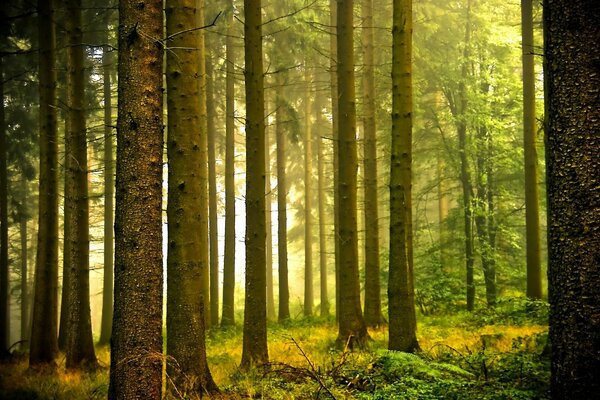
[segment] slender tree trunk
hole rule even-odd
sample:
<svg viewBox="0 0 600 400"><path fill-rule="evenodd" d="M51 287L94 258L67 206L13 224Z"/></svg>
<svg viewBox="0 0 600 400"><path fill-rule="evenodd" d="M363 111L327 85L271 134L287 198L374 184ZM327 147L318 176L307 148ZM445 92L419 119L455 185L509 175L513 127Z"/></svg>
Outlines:
<svg viewBox="0 0 600 400"><path fill-rule="evenodd" d="M168 124L167 152L169 165L167 218L168 223L167 294L167 371L178 394L191 396L218 391L209 371L206 356L205 329L206 291L208 251L207 190L207 131L205 92L205 70L199 65L204 63L204 49L200 31L192 31L186 34L177 34L183 30L196 27L199 21L203 21L203 5L196 0L167 0L165 10L167 36L173 36L167 56L166 72Z"/></svg>
<svg viewBox="0 0 600 400"><path fill-rule="evenodd" d="M113 66L113 60L112 51L107 43L103 48L102 62L103 66L104 124L104 239L104 255L102 311L101 329L99 345L109 345L112 328L113 306L114 232L114 161L113 154L114 150L113 139L112 114L111 70ZM105 15L105 24L106 29L104 39L108 44L108 28L110 23L111 13L107 11Z"/></svg>
<svg viewBox="0 0 600 400"><path fill-rule="evenodd" d="M540 242L539 203L538 160L536 144L535 87L533 17L532 0L521 0L522 54L523 82L523 125L524 147L525 190L526 236L527 278L527 297L534 299L541 299L542 293L541 259Z"/></svg>
<svg viewBox="0 0 600 400"><path fill-rule="evenodd" d="M71 287L70 279L71 275L71 256L65 256L71 254L71 247L72 241L65 239L73 236L71 224L72 219L71 215L72 209L67 203L73 199L73 186L68 183L69 175L68 171L71 167L74 158L70 156L64 158L63 173L63 246L62 271L62 281L60 311L58 342L59 349L64 352L67 348L69 327L69 310ZM65 121L64 128L64 150L65 154L72 154L72 141L67 139L70 135L70 121L65 111L64 117ZM66 94L63 102L67 103ZM70 84L68 80L66 86Z"/></svg>
<svg viewBox="0 0 600 400"><path fill-rule="evenodd" d="M279 285L279 304L278 321L284 321L290 319L289 302L288 267L287 244L287 194L286 169L286 141L284 125L284 106L281 92L276 94L276 112L275 110L276 124L277 158L277 193L278 215L278 263ZM282 86L280 81L278 87Z"/></svg>
<svg viewBox="0 0 600 400"><path fill-rule="evenodd" d="M420 350L416 335L416 322L415 303L409 249L412 244L409 237L411 212L410 212L412 148L412 114L413 110L412 89L412 0L393 0L393 23L392 34L393 38L392 57L392 138L390 184L390 256L388 290L389 316L389 349L407 352L414 352Z"/></svg>
<svg viewBox="0 0 600 400"><path fill-rule="evenodd" d="M361 9L363 22L362 33L363 68L362 77L363 99L364 154L363 158L364 174L364 200L365 236L365 294L364 313L367 326L376 327L383 323L381 304L380 264L379 255L379 225L378 202L377 163L377 150L375 112L374 63L374 50L373 0L362 0Z"/></svg>
<svg viewBox="0 0 600 400"><path fill-rule="evenodd" d="M226 154L225 161L225 232L224 255L223 294L222 325L233 325L235 321L234 312L235 266L235 169L235 99L234 84L235 62L236 58L233 37L233 0L228 3L227 17L226 58L226 137L225 150Z"/></svg>
<svg viewBox="0 0 600 400"><path fill-rule="evenodd" d="M338 144L339 140L338 93L338 83L337 70L338 66L337 55L337 0L330 0L329 4L330 8L330 24L331 28L330 39L330 68L331 92L332 132L333 154L333 175L334 219L333 233L334 241L335 277L335 309L336 319L339 323L339 318L340 312L339 308L340 300L339 283L340 261L339 220L339 215L338 211L339 205L339 193L338 189L339 173L338 169L339 157L339 153Z"/></svg>
<svg viewBox="0 0 600 400"><path fill-rule="evenodd" d="M319 229L319 246L320 280L320 313L321 317L327 317L330 313L330 308L328 292L328 265L327 242L327 223L325 184L325 165L323 139L321 135L316 138L318 165L318 207ZM314 113L317 119L322 122L323 96L316 95L314 103Z"/></svg>
<svg viewBox="0 0 600 400"><path fill-rule="evenodd" d="M338 211L340 252L339 287L339 325L338 342L344 344L349 342L350 346L364 347L369 335L361 312L358 261L357 213L357 183L356 172L358 164L356 142L356 118L354 76L353 25L353 0L338 0L337 6L337 41L338 63L337 68L338 90L338 115L343 116L338 122L339 130L338 154L344 156L338 158L338 177L339 202Z"/></svg>
<svg viewBox="0 0 600 400"><path fill-rule="evenodd" d="M139 398L160 400L162 396L163 339L162 334L163 282L162 243L163 89L163 47L147 39L163 37L163 6L160 0L146 1L141 9L137 1L119 0L118 69L119 77L117 139L115 232L115 291L110 374L109 399L126 399Z"/></svg>
<svg viewBox="0 0 600 400"><path fill-rule="evenodd" d="M6 128L4 106L4 90L3 59L0 55L0 98L3 103L0 109L0 359L8 356L10 330L9 301L9 271L8 248L8 180L7 157L7 151Z"/></svg>
<svg viewBox="0 0 600 400"><path fill-rule="evenodd" d="M445 161L442 155L438 153L437 158L437 169L438 191L438 217L439 235L440 257L440 264L442 272L447 273L449 272L450 262L448 248L449 247L446 220L448 216L449 203L448 198L444 172L446 165Z"/></svg>
<svg viewBox="0 0 600 400"><path fill-rule="evenodd" d="M245 369L257 364L267 363L268 359L266 320L266 271L265 248L266 231L265 222L265 146L264 79L263 66L261 0L244 0L244 17L246 116L246 264L246 275L243 344L241 368Z"/></svg>
<svg viewBox="0 0 600 400"><path fill-rule="evenodd" d="M265 257L266 261L266 284L267 318L270 320L276 320L275 306L274 301L273 272L272 229L272 217L271 213L272 209L271 167L270 160L270 141L268 129L265 129L265 206L265 215L266 237L265 247L266 251Z"/></svg>
<svg viewBox="0 0 600 400"><path fill-rule="evenodd" d="M545 0L543 4L544 12L544 62L546 113L546 162L547 168L549 279L551 366L550 392L553 399L595 399L600 391L600 286L597 281L600 274L600 215L598 208L600 201L598 174L600 167L600 143L598 139L600 130L600 62L598 55L600 8L598 2L593 0Z"/></svg>
<svg viewBox="0 0 600 400"><path fill-rule="evenodd" d="M38 0L39 52L39 91L40 105L39 114L40 134L39 138L40 142L39 217L34 297L31 340L29 359L30 367L45 364L54 364L58 351L57 335L58 321L58 180L57 173L58 169L57 103L56 89L55 46L54 1Z"/></svg>
<svg viewBox="0 0 600 400"><path fill-rule="evenodd" d="M218 239L218 220L217 197L216 162L216 129L215 122L217 118L215 106L214 81L214 74L211 53L209 50L205 58L206 72L207 122L208 156L209 222L209 250L210 290L211 326L216 327L219 323L219 262Z"/></svg>
<svg viewBox="0 0 600 400"><path fill-rule="evenodd" d="M23 196L19 214L20 241L21 247L20 251L21 275L20 279L21 289L21 301L20 340L24 342L21 345L21 349L29 349L30 327L30 292L28 274L29 276L28 251L27 223L29 218L28 203L28 181L24 174L21 178L21 183Z"/></svg>
<svg viewBox="0 0 600 400"><path fill-rule="evenodd" d="M314 305L313 280L313 267L312 258L313 250L312 221L312 143L311 97L312 95L311 86L311 75L308 71L308 64L305 59L305 76L306 92L304 98L305 111L304 116L305 123L304 128L304 198L305 202L304 207L304 247L305 251L304 286L304 316L312 316Z"/></svg>

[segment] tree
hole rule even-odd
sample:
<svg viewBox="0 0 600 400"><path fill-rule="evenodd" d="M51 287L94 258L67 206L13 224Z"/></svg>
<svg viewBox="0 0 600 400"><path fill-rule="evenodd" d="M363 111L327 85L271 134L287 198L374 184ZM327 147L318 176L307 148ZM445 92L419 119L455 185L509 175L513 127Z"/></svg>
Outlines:
<svg viewBox="0 0 600 400"><path fill-rule="evenodd" d="M104 24L106 28L104 36L104 43L102 53L103 85L104 115L104 236L104 255L102 306L102 315L99 345L108 345L110 341L113 314L114 256L114 161L113 153L114 149L113 141L112 108L111 73L113 66L113 55L109 43L108 27L111 21L112 10L106 10L104 16Z"/></svg>
<svg viewBox="0 0 600 400"><path fill-rule="evenodd" d="M306 59L304 64L305 76L306 92L304 96L304 104L305 108L304 117L305 122L304 127L304 250L305 261L304 274L304 316L312 316L313 312L313 302L314 298L313 289L313 264L312 256L313 252L312 213L312 145L311 96L311 75L308 71L309 66Z"/></svg>
<svg viewBox="0 0 600 400"><path fill-rule="evenodd" d="M337 186L339 193L338 217L339 227L339 290L339 322L338 343L343 344L349 343L350 347L364 347L369 335L361 312L358 261L357 215L356 207L357 199L357 182L356 178L357 162L356 133L356 117L354 77L353 22L353 0L338 0L337 7L337 81L338 115L345 116L338 121L338 176Z"/></svg>
<svg viewBox="0 0 600 400"><path fill-rule="evenodd" d="M556 399L571 398L595 398L600 390L600 320L600 286L597 281L600 274L600 215L597 208L600 203L600 188L598 184L598 171L600 167L598 133L600 129L600 98L597 93L600 83L598 48L600 33L597 22L600 18L600 8L595 0L568 1L562 0L545 0L544 5L544 31L546 122L546 146L548 223L550 327L549 334L551 345L551 396Z"/></svg>
<svg viewBox="0 0 600 400"><path fill-rule="evenodd" d="M407 352L419 351L419 345L416 338L416 322L413 279L409 251L410 242L408 231L412 228L408 221L412 214L410 210L412 149L412 115L413 109L412 96L412 0L393 0L393 23L392 34L393 38L392 57L392 134L390 184L390 253L388 291L389 317L389 349Z"/></svg>
<svg viewBox="0 0 600 400"><path fill-rule="evenodd" d="M6 127L4 107L4 91L3 56L0 54L0 98L2 101L2 106L0 109L0 359L8 356L9 340L9 324L10 320L9 315L9 269L8 246L8 181L7 152Z"/></svg>
<svg viewBox="0 0 600 400"><path fill-rule="evenodd" d="M379 249L379 223L378 200L376 123L375 117L374 58L374 37L373 4L372 0L362 0L361 5L362 18L363 22L362 31L363 73L362 72L363 105L364 153L363 157L364 173L364 209L365 231L365 285L364 308L366 326L376 327L384 323L381 308L381 295Z"/></svg>
<svg viewBox="0 0 600 400"><path fill-rule="evenodd" d="M244 30L246 115L246 267L244 322L241 367L245 368L268 361L268 354L266 328L266 268L265 251L266 237L265 214L265 146L264 79L263 69L261 0L244 0Z"/></svg>
<svg viewBox="0 0 600 400"><path fill-rule="evenodd" d="M276 316L275 311L274 295L273 272L273 254L272 231L272 218L271 214L272 210L272 192L271 179L270 138L268 129L265 129L265 136L265 215L266 239L265 245L266 283L266 308L268 320L275 320Z"/></svg>
<svg viewBox="0 0 600 400"><path fill-rule="evenodd" d="M40 104L39 115L40 133L39 137L40 143L39 213L36 266L35 267L35 281L31 339L29 361L30 367L46 364L53 364L58 354L58 348L56 332L58 325L57 317L58 305L58 179L57 172L58 168L57 151L58 142L56 109L57 105L56 88L54 2L39 0L37 4L39 33L39 96Z"/></svg>
<svg viewBox="0 0 600 400"><path fill-rule="evenodd" d="M203 290L208 259L207 238L207 177L205 173L207 168L206 105L200 98L206 95L206 77L199 64L204 62L204 49L199 30L184 31L197 27L199 13L203 15L202 4L198 9L196 0L169 0L166 4L166 32L169 37L166 68L168 127L167 150L169 168L167 217L168 225L167 292L167 353L169 360L167 371L179 394L198 394L218 390L209 371L206 356L204 315L206 303L202 294L207 295Z"/></svg>
<svg viewBox="0 0 600 400"><path fill-rule="evenodd" d="M288 265L287 238L287 196L288 192L286 176L286 141L284 124L285 106L282 93L278 92L275 98L275 104L277 159L277 194L278 216L278 264L279 286L279 296L278 319L280 322L290 319L289 300ZM278 87L282 87L282 81L278 79Z"/></svg>
<svg viewBox="0 0 600 400"><path fill-rule="evenodd" d="M525 189L527 276L527 296L534 299L541 299L542 295L541 262L539 216L539 192L536 138L535 99L534 43L533 26L533 11L532 0L521 0L522 51L523 85L523 125L524 147Z"/></svg>
<svg viewBox="0 0 600 400"><path fill-rule="evenodd" d="M65 17L68 49L67 75L68 83L68 96L67 100L69 125L68 135L65 141L69 143L66 157L70 159L66 173L66 184L70 186L71 197L65 197L66 207L70 209L69 215L71 228L70 237L65 237L65 241L70 241L70 254L65 254L69 259L69 299L68 310L69 314L66 353L66 368L95 368L96 360L92 335L89 293L89 218L88 185L87 134L85 116L85 93L84 54L82 24L81 0L69 0L66 4L66 13Z"/></svg>
<svg viewBox="0 0 600 400"><path fill-rule="evenodd" d="M163 9L161 0L146 1L143 6L137 1L119 0L118 69L119 76L118 99L115 228L115 292L109 394L109 399L128 399L133 398L162 399L162 309L163 305L162 242L162 184L163 140L162 43L156 39L163 35Z"/></svg>
<svg viewBox="0 0 600 400"><path fill-rule="evenodd" d="M227 32L226 41L226 111L225 176L225 229L224 252L223 291L222 325L233 325L235 321L234 312L235 270L235 179L235 89L234 83L235 75L235 50L233 38L234 2L229 0L226 15Z"/></svg>

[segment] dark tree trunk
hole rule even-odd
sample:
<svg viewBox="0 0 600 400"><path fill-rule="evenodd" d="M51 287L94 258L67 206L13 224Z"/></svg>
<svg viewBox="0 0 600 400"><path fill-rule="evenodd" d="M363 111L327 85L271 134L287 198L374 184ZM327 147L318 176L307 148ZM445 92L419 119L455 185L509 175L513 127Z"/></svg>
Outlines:
<svg viewBox="0 0 600 400"><path fill-rule="evenodd" d="M6 129L4 107L4 90L3 59L0 55L0 100L2 100L2 107L0 107L0 359L8 356L9 340L10 329L9 328L9 270L8 247L8 180L7 157L7 150Z"/></svg>
<svg viewBox="0 0 600 400"><path fill-rule="evenodd" d="M40 150L39 215L34 297L31 340L29 359L30 367L45 364L53 364L58 354L57 332L58 324L58 177L58 155L56 76L55 61L56 57L55 48L54 1L38 0L39 47L39 89L40 107L39 112L40 134Z"/></svg>
<svg viewBox="0 0 600 400"><path fill-rule="evenodd" d="M266 237L265 214L265 126L264 103L264 79L263 66L261 0L244 0L245 77L246 105L246 236L246 274L243 343L241 366L244 370L254 365L268 362L266 319L266 266L265 253Z"/></svg>
<svg viewBox="0 0 600 400"><path fill-rule="evenodd" d="M119 77L117 137L115 236L115 290L111 358L110 383L108 397L112 399L162 399L162 310L163 304L162 221L163 99L162 44L147 39L163 37L163 6L160 0L142 2L121 0L119 4L118 67Z"/></svg>
<svg viewBox="0 0 600 400"><path fill-rule="evenodd" d="M598 178L600 167L600 95L600 60L598 50L600 39L600 6L596 0L544 0L545 91L547 124L546 128L547 142L546 148L548 215L549 282L551 363L551 397L555 399L595 399L600 391L600 232L600 188Z"/></svg>

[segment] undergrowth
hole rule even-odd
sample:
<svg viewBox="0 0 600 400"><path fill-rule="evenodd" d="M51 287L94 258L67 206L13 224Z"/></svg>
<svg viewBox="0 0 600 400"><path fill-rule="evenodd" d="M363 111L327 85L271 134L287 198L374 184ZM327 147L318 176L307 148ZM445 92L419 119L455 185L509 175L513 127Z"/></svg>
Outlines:
<svg viewBox="0 0 600 400"><path fill-rule="evenodd" d="M547 307L542 303L517 300L502 303L494 310L482 310L472 313L460 313L447 316L426 316L419 320L418 338L423 351L415 355L387 350L387 329L369 330L371 338L369 349L362 351L338 350L335 342L337 331L334 321L317 319L292 321L284 325L269 324L268 336L270 363L245 372L238 370L241 353L242 332L239 326L223 329L212 329L207 336L208 361L214 378L223 392L222 398L305 399L548 399L549 375L549 360L547 356L547 327L546 323ZM95 373L77 373L64 370L64 356L55 370L42 373L28 372L25 355L17 356L7 363L0 364L0 399L105 399L108 391L108 350L99 348L99 357L102 367ZM170 392L166 399L181 399Z"/></svg>

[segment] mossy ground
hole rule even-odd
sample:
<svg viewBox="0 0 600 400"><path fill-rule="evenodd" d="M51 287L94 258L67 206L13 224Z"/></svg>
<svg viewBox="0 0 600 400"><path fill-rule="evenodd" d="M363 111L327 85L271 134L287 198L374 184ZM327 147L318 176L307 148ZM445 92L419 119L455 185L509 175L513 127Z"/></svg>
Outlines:
<svg viewBox="0 0 600 400"><path fill-rule="evenodd" d="M368 350L345 353L335 347L336 329L334 321L317 319L293 321L285 325L271 324L269 328L269 353L271 364L243 373L238 370L241 353L242 334L241 327L210 330L207 339L209 364L214 378L223 391L221 398L308 399L320 398L357 399L548 399L549 361L545 355L547 327L541 318L524 307L517 310L504 306L494 311L483 310L479 313L460 313L449 316L420 317L418 336L422 351L417 355L386 351L387 329L370 330L371 342ZM0 399L102 399L107 397L109 352L106 348L98 348L101 369L92 373L65 371L63 357L52 371L32 372L27 370L27 357L17 355L8 363L0 364ZM180 398L169 393L168 399Z"/></svg>

